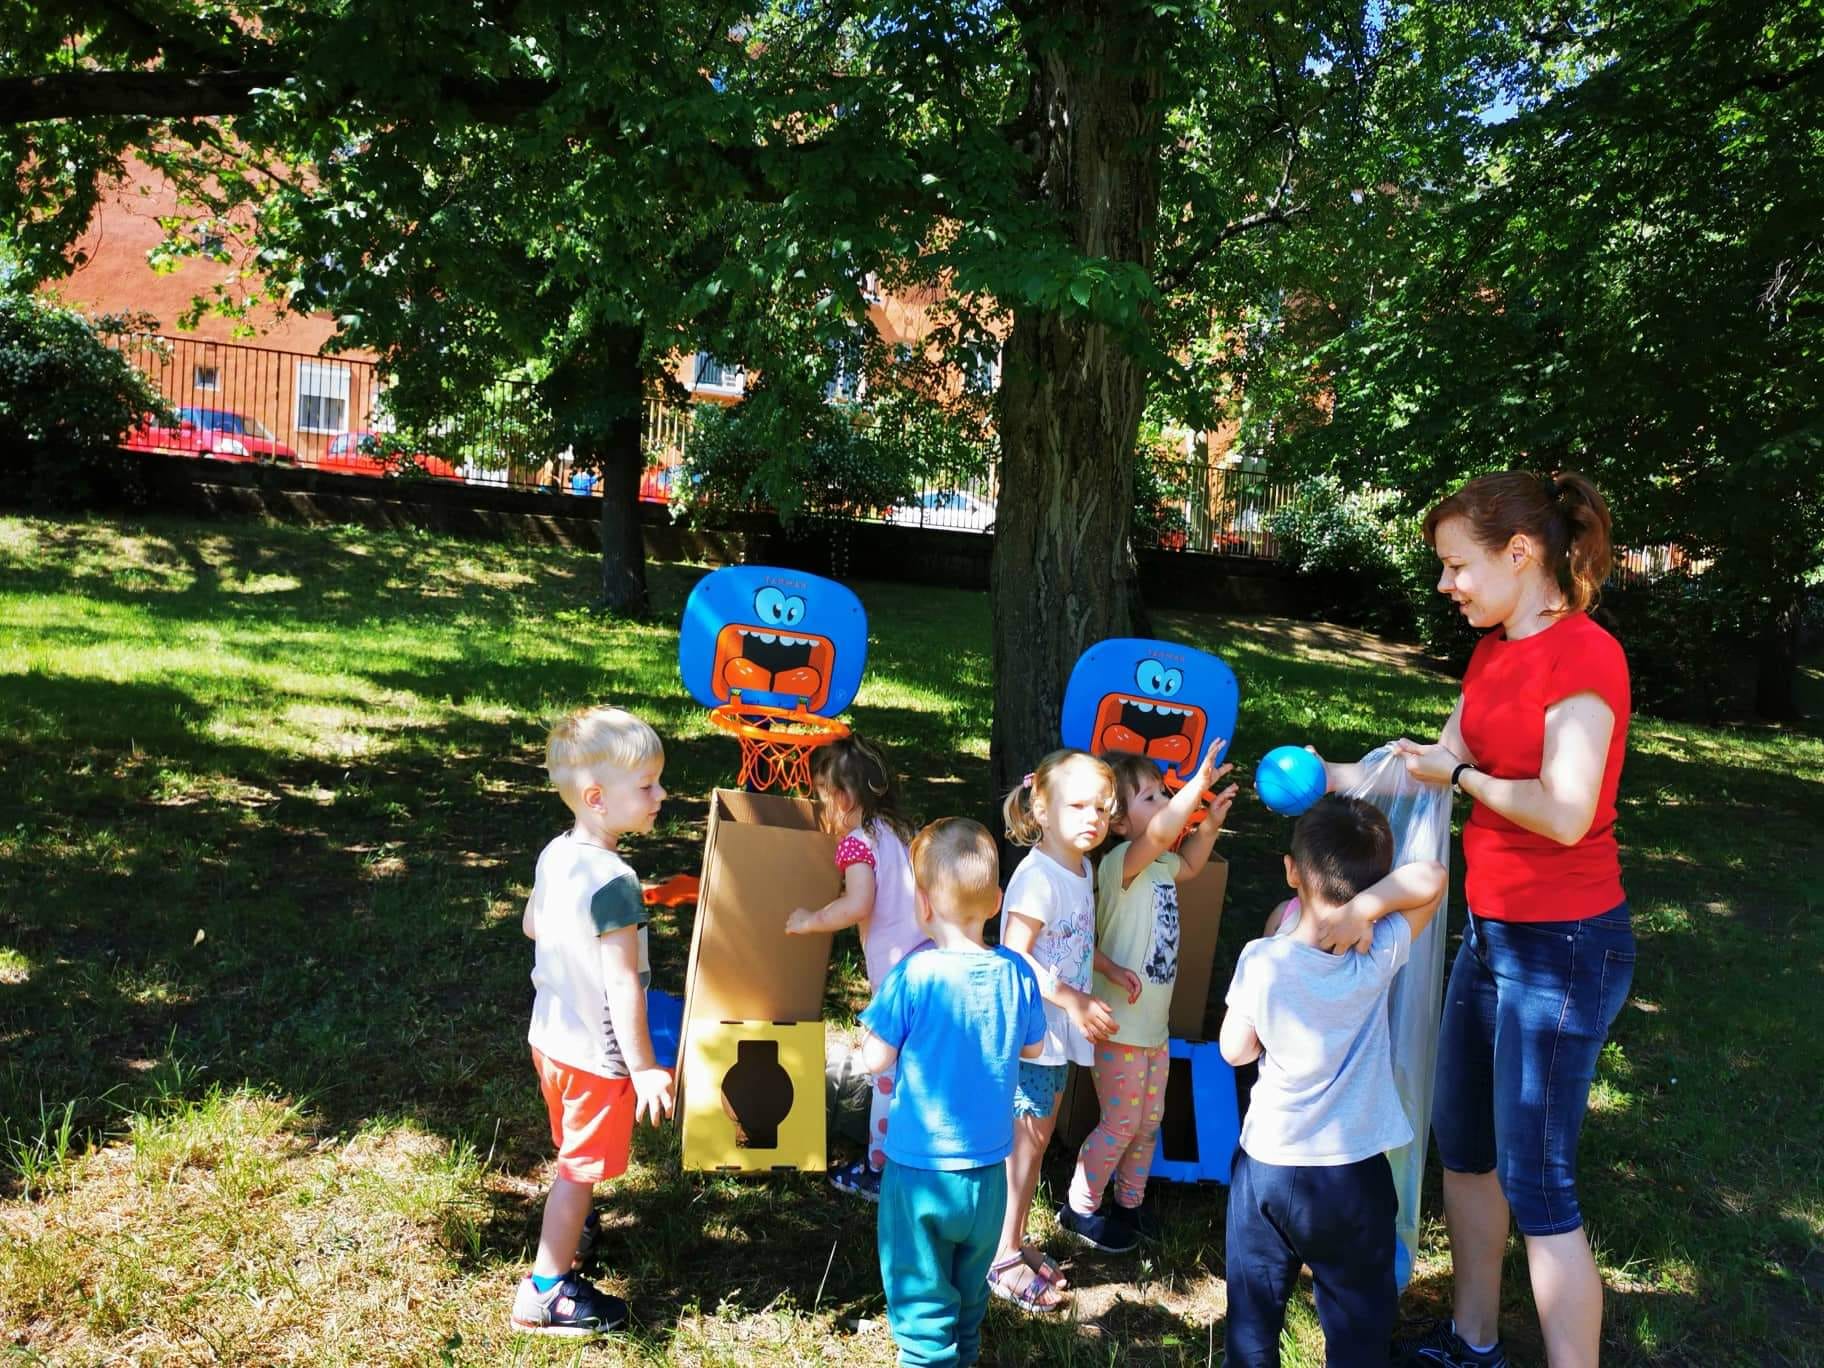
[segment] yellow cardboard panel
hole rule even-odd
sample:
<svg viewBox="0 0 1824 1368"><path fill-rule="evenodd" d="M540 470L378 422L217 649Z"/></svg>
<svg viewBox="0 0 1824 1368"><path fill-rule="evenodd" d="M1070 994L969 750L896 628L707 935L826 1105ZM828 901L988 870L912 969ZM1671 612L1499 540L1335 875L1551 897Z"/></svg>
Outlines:
<svg viewBox="0 0 1824 1368"><path fill-rule="evenodd" d="M821 1021L782 1023L767 1021L696 1021L685 1038L682 1167L688 1171L766 1172L777 1170L823 1171L826 1167L824 1072L824 1029Z"/></svg>

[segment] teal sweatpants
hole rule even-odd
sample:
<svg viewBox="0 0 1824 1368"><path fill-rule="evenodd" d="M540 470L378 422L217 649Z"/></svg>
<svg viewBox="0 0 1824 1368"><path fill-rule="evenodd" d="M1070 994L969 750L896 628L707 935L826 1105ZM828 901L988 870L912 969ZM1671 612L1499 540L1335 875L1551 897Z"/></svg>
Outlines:
<svg viewBox="0 0 1824 1368"><path fill-rule="evenodd" d="M903 1365L972 1365L978 1358L981 1326L990 1293L986 1280L998 1243L1006 1202L1005 1163L949 1172L906 1167L888 1159L882 1178L877 1226L877 1242L890 1325Z"/></svg>

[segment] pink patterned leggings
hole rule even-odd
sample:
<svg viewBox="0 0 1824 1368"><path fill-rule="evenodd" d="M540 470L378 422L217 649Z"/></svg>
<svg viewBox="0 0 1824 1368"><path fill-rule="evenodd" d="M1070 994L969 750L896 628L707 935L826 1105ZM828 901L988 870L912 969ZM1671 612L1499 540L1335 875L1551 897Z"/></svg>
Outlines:
<svg viewBox="0 0 1824 1368"><path fill-rule="evenodd" d="M1112 1181L1117 1204L1131 1210L1142 1203L1163 1113L1169 1065L1168 1046L1137 1047L1105 1042L1097 1045L1092 1074L1101 1109L1100 1123L1082 1145L1069 1196L1070 1207L1083 1214L1095 1213Z"/></svg>

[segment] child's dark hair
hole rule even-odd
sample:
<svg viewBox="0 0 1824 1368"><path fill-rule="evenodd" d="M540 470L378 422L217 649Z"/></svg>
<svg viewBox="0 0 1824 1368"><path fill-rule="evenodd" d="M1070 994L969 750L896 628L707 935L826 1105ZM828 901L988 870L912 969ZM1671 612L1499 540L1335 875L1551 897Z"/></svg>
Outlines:
<svg viewBox="0 0 1824 1368"><path fill-rule="evenodd" d="M863 828L877 821L885 823L903 842L910 844L918 828L900 811L896 781L879 747L859 735L850 734L813 749L810 759L810 772L814 786L838 791L855 802Z"/></svg>
<svg viewBox="0 0 1824 1368"><path fill-rule="evenodd" d="M1364 800L1332 794L1322 797L1298 819L1293 831L1291 859L1307 892L1333 906L1339 906L1390 873L1394 854L1393 837L1388 819L1382 811Z"/></svg>

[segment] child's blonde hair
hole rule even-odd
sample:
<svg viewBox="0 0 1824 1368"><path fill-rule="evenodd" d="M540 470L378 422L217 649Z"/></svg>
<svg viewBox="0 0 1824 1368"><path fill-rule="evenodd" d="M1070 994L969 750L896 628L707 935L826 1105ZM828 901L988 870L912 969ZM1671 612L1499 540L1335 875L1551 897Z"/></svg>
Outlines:
<svg viewBox="0 0 1824 1368"><path fill-rule="evenodd" d="M881 821L908 844L917 830L900 809L894 776L883 754L875 744L859 735L850 734L813 749L809 763L813 786L838 790L855 803L862 827Z"/></svg>
<svg viewBox="0 0 1824 1368"><path fill-rule="evenodd" d="M1034 813L1035 801L1042 795L1049 801L1051 783L1075 767L1089 767L1107 783L1109 791L1109 816L1113 818L1116 787L1115 775L1105 761L1081 750L1062 748L1046 755L1036 769L1005 797L1002 811L1007 837L1014 844L1030 847L1042 839L1043 831Z"/></svg>
<svg viewBox="0 0 1824 1368"><path fill-rule="evenodd" d="M935 820L920 831L910 844L910 857L916 883L930 901L935 913L948 921L965 923L985 921L995 913L999 891L999 860L995 842L986 828L972 820L954 817Z"/></svg>
<svg viewBox="0 0 1824 1368"><path fill-rule="evenodd" d="M664 758L663 744L653 727L625 710L603 705L580 708L559 719L551 728L546 742L546 768L556 789L568 798L584 786L583 780L602 769L632 771Z"/></svg>

